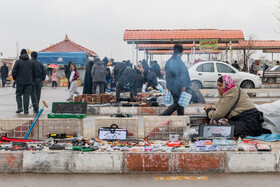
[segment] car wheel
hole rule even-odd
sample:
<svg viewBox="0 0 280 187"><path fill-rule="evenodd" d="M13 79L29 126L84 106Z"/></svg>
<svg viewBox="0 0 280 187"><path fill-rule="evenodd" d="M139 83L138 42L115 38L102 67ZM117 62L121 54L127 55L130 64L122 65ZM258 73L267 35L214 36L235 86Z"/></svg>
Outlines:
<svg viewBox="0 0 280 187"><path fill-rule="evenodd" d="M267 81L267 83L275 83L276 81L276 79L274 78L268 78Z"/></svg>
<svg viewBox="0 0 280 187"><path fill-rule="evenodd" d="M247 80L245 81L241 84L241 88L248 88L246 89L254 88L254 83L251 81Z"/></svg>
<svg viewBox="0 0 280 187"><path fill-rule="evenodd" d="M198 87L196 88L201 89L202 87L202 85L200 81L191 81L192 85Z"/></svg>

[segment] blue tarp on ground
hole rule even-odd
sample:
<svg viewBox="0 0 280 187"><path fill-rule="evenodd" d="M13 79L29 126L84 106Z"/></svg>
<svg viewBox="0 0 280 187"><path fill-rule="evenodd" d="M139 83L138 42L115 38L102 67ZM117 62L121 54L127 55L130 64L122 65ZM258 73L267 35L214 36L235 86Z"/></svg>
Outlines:
<svg viewBox="0 0 280 187"><path fill-rule="evenodd" d="M44 64L68 64L71 60L74 64L84 66L87 60L87 56L86 52L39 52L38 55L38 61L42 62Z"/></svg>

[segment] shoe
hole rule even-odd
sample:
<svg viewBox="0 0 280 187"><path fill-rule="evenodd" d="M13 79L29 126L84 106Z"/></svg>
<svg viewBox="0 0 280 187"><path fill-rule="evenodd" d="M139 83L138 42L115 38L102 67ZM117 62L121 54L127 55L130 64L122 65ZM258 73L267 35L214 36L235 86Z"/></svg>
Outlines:
<svg viewBox="0 0 280 187"><path fill-rule="evenodd" d="M24 111L23 110L23 109L19 109L15 112L18 113L18 114Z"/></svg>
<svg viewBox="0 0 280 187"><path fill-rule="evenodd" d="M73 102L73 99L71 98L69 98L65 101Z"/></svg>
<svg viewBox="0 0 280 187"><path fill-rule="evenodd" d="M34 114L38 114L39 111L37 110L33 110L33 112Z"/></svg>
<svg viewBox="0 0 280 187"><path fill-rule="evenodd" d="M29 112L24 112L24 114L29 114Z"/></svg>

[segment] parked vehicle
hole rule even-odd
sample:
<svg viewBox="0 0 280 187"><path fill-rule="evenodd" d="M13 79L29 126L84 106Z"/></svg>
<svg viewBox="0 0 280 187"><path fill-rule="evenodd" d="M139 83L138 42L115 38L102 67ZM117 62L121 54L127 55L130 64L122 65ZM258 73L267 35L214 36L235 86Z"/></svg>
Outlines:
<svg viewBox="0 0 280 187"><path fill-rule="evenodd" d="M205 62L201 62L196 64L189 68L189 72L191 81L194 85L195 83L198 88L212 88L217 87L217 78L223 75L230 75L236 82L236 84L242 88L260 88L262 85L261 79L257 76L256 75L240 71L226 63L217 61L207 61Z"/></svg>
<svg viewBox="0 0 280 187"><path fill-rule="evenodd" d="M278 80L280 77L280 65L277 65L275 66L271 68L270 68L264 72L263 79L263 81L270 83L279 83L280 81Z"/></svg>

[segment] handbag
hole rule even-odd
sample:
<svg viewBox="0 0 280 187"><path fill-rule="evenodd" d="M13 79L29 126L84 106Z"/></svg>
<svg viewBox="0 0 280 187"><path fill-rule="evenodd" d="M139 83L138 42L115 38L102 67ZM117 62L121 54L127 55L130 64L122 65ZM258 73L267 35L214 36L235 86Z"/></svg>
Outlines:
<svg viewBox="0 0 280 187"><path fill-rule="evenodd" d="M192 95L186 92L181 92L181 93L178 103L179 105L184 107L188 107L189 104L191 100L192 96Z"/></svg>
<svg viewBox="0 0 280 187"><path fill-rule="evenodd" d="M99 128L98 133L98 138L102 140L123 140L127 139L128 131L126 129L118 128L118 125L114 124L113 124L109 127L105 127Z"/></svg>
<svg viewBox="0 0 280 187"><path fill-rule="evenodd" d="M164 93L164 105L169 106L173 104L173 98L171 92L168 91Z"/></svg>

